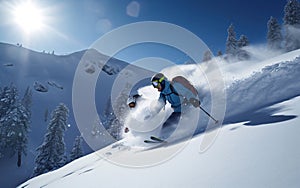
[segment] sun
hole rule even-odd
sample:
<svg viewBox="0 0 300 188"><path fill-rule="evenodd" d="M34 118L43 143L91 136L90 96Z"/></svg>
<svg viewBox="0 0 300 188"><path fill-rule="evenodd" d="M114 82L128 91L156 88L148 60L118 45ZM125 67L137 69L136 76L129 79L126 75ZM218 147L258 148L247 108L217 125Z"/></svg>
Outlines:
<svg viewBox="0 0 300 188"><path fill-rule="evenodd" d="M25 1L20 4L16 5L13 11L14 20L17 25L25 32L28 34L38 31L42 29L44 25L44 17L42 9L35 4L31 1Z"/></svg>

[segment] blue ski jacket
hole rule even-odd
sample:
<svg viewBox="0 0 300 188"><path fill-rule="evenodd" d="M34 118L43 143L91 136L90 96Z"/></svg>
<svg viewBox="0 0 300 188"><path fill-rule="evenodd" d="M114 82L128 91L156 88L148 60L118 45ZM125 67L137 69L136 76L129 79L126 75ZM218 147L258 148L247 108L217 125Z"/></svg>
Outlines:
<svg viewBox="0 0 300 188"><path fill-rule="evenodd" d="M188 100L191 98L194 98L198 96L196 96L188 89L181 84L177 82L175 82L172 84L167 80L165 78L165 86L163 90L162 90L160 94L159 101L164 103L165 105L167 100L171 105L171 106L174 110L174 112L182 112L183 110L183 104Z"/></svg>

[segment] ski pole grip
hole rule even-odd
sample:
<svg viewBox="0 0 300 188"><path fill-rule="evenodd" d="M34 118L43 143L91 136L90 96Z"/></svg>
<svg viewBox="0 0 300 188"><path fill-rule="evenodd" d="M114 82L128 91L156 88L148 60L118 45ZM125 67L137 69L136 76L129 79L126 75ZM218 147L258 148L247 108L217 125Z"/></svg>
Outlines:
<svg viewBox="0 0 300 188"><path fill-rule="evenodd" d="M197 99L195 98L190 98L189 101L193 106L197 108L198 107L200 107L201 102Z"/></svg>

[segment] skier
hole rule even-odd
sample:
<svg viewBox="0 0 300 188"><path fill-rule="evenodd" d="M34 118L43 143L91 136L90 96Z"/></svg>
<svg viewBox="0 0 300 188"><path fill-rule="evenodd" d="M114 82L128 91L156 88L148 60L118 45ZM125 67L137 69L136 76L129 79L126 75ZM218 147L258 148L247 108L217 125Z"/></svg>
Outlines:
<svg viewBox="0 0 300 188"><path fill-rule="evenodd" d="M173 109L172 113L169 117L163 124L163 128L178 123L180 119L182 113L186 111L190 103L195 107L200 107L200 102L197 98L197 92L195 88L183 77L179 76L174 78L170 82L162 73L158 73L151 78L151 82L154 88L155 88L160 92L160 96L158 100L160 105L157 105L152 108L154 115L160 111L168 101Z"/></svg>
<svg viewBox="0 0 300 188"><path fill-rule="evenodd" d="M156 73L151 79L152 86L160 92L160 96L156 105L151 105L151 111L150 109L151 114L148 114L145 119L146 120L160 112L168 102L170 103L173 110L172 114L169 117L163 124L163 128L173 125L178 123L180 119L182 113L185 112L191 103L195 107L200 107L200 102L197 98L198 94L195 88L182 76L178 76L174 78L170 81L161 73ZM129 132L129 130L126 126L125 133ZM132 107L130 102L128 105Z"/></svg>

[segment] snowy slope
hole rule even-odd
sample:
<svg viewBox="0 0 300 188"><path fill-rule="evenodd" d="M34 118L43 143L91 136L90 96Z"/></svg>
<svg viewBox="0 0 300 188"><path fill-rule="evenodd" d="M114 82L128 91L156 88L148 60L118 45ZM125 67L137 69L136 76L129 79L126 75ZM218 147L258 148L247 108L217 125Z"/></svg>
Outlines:
<svg viewBox="0 0 300 188"><path fill-rule="evenodd" d="M164 153L166 148L162 147L155 150L136 152L125 149L112 154L107 153L115 151L111 146L77 160L58 170L38 177L30 180L19 186L22 187L133 187L240 187L299 187L300 183L299 177L300 169L300 149L298 146L300 139L299 135L300 131L299 123L300 107L300 98L298 97L268 108L281 108L281 112L275 115L292 115L298 117L291 120L268 124L261 124L264 126L254 127L248 127L243 125L244 122L228 125L221 130L216 141L210 149L203 153L198 152L202 137L201 135L191 140L189 144L180 152L171 158L156 165L141 168L127 167L109 162L121 159L133 160L139 157L144 158L155 157ZM108 156L108 160L103 157Z"/></svg>
<svg viewBox="0 0 300 188"><path fill-rule="evenodd" d="M220 64L220 68L223 74L226 85L226 113L222 130L212 129L210 133L218 135L214 143L202 154L199 146L205 141L205 134L200 134L192 139L189 143L177 142L149 150L139 147L131 147L122 143L127 140L121 141L80 159L56 171L45 174L24 183L19 187L63 187L67 186L78 187L97 187L101 186L110 187L194 187L198 186L209 187L300 187L300 182L298 178L300 171L300 151L298 146L300 129L299 125L300 103L300 79L299 75L300 69L300 49L286 54L269 57L259 55L264 52L253 52L255 58L248 61L225 64ZM202 94L204 107L209 107L210 103L209 88L205 85L205 81L199 80L194 76L199 74L193 65L184 65L180 68L185 70L189 78ZM176 74L174 69L170 68L164 71L167 75ZM199 127L206 123L206 121L199 121ZM207 68L210 65L203 65L203 69Z"/></svg>
<svg viewBox="0 0 300 188"><path fill-rule="evenodd" d="M101 116L106 107L110 96L110 92L112 84L121 70L129 64L113 58L110 58L94 50L86 50L66 55L61 56L39 52L32 51L28 49L10 44L0 43L0 87L8 86L12 83L17 87L21 98L28 86L33 90L31 127L30 128L28 148L28 155L23 157L23 163L19 169L16 165L17 157L10 158L7 156L0 158L0 185L4 187L14 187L32 176L34 164L34 159L36 156L36 148L42 144L51 113L60 102L64 103L69 108L70 112L68 121L69 127L65 133L66 151L68 155L72 148L75 137L81 134L78 130L73 114L72 103L72 89L74 74L78 64L85 54L85 65L84 74L90 75L94 74L93 70L99 69L103 70L101 76L101 87L96 87L97 99L96 97L98 111ZM42 92L35 90L36 83L43 86L47 92ZM84 143L84 150L86 154L92 151L88 145ZM140 68L131 66L132 72L137 71L144 71ZM48 120L45 122L45 112L48 111ZM109 59L105 67L103 61ZM79 100L86 101L85 97Z"/></svg>

